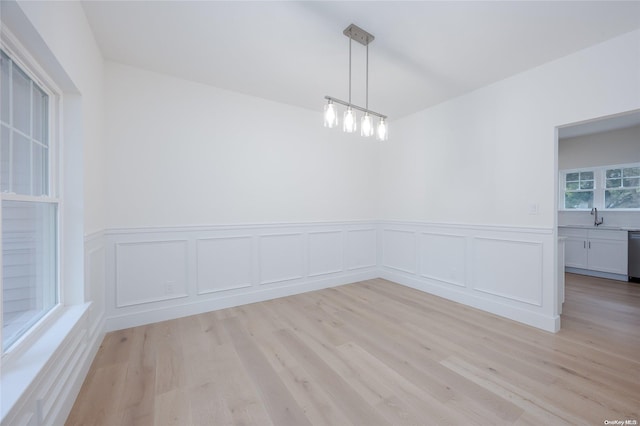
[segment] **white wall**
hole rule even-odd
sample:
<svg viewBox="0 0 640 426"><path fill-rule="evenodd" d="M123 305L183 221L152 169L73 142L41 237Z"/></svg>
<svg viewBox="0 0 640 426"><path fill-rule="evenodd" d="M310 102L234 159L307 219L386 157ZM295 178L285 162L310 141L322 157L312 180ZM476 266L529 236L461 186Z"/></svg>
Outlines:
<svg viewBox="0 0 640 426"><path fill-rule="evenodd" d="M499 82L406 118L393 122L393 140L381 147L382 166L380 172L381 191L378 208L383 219L393 219L480 224L493 224L552 228L555 218L555 189L556 163L555 127L561 125L635 109L640 106L640 32L635 31ZM538 205L538 214L529 214L532 203Z"/></svg>
<svg viewBox="0 0 640 426"><path fill-rule="evenodd" d="M556 126L639 108L640 100L640 60L637 50L640 32L636 31L494 84L393 123L391 141L380 145L319 127L319 114L110 62L105 70L108 222L107 275L109 324L117 327L185 314L258 294L264 287L301 291L313 285L313 276L300 259L269 259L296 272L293 280L285 273L274 286L259 279L268 252L260 252L260 235L267 235L274 223L282 223L281 239L291 243L283 253L299 249L310 254L309 237L317 226L336 226L339 230L319 254L323 260L344 249L343 243L350 221L377 222L377 268L383 277L552 331L559 328L555 228L557 159ZM200 240L239 232L244 224L254 224L250 243L235 251L231 263L253 262L253 280L241 290L223 288L212 295L201 295L199 281ZM183 262L173 272L182 279L167 283L149 273L132 281L142 283L131 304L122 301L130 255L144 263L174 243L185 249ZM340 270L330 283L349 282L348 268ZM118 250L133 243L135 251Z"/></svg>
<svg viewBox="0 0 640 426"><path fill-rule="evenodd" d="M365 279L377 276L376 224L378 152L377 142L322 127L321 100L317 111L310 111L107 61L105 68L105 124L108 215L106 237L107 330L112 330ZM161 271L153 266L162 263Z"/></svg>
<svg viewBox="0 0 640 426"><path fill-rule="evenodd" d="M622 129L563 139L559 140L558 157L558 166L560 170L597 166L613 165L640 162L640 126L635 126Z"/></svg>
<svg viewBox="0 0 640 426"><path fill-rule="evenodd" d="M107 162L108 228L256 223L359 220L376 218L377 174L377 146L375 142L321 127L321 101L317 111L310 111L195 83L114 63L107 63L105 74Z"/></svg>
<svg viewBox="0 0 640 426"><path fill-rule="evenodd" d="M393 140L381 146L380 190L379 209L382 220L379 241L380 272L382 277L551 331L559 328L558 270L556 233L557 157L556 127L562 125L640 108L640 31L635 31L496 83L393 123Z"/></svg>

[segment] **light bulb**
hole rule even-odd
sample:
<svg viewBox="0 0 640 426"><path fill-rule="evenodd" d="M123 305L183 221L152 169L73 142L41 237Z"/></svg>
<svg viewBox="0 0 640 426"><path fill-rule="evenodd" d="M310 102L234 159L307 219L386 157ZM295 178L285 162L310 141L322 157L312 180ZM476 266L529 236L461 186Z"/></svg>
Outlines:
<svg viewBox="0 0 640 426"><path fill-rule="evenodd" d="M333 103L330 99L328 103L324 106L324 126L330 128L336 127L338 123L336 110Z"/></svg>
<svg viewBox="0 0 640 426"><path fill-rule="evenodd" d="M386 124L386 122L384 118L380 118L377 129L376 134L378 140L382 141L386 141L388 137L388 128Z"/></svg>
<svg viewBox="0 0 640 426"><path fill-rule="evenodd" d="M365 113L361 121L361 136L368 137L372 135L373 135L374 131L372 119L369 113Z"/></svg>
<svg viewBox="0 0 640 426"><path fill-rule="evenodd" d="M344 114L343 126L343 130L348 133L351 133L356 131L357 127L355 114L352 109L351 107L348 107Z"/></svg>

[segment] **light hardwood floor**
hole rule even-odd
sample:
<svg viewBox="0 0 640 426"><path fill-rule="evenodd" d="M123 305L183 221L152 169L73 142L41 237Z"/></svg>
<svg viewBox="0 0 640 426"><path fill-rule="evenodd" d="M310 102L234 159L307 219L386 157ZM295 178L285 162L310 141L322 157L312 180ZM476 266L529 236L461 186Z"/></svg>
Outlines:
<svg viewBox="0 0 640 426"><path fill-rule="evenodd" d="M551 334L380 279L109 333L105 338L66 424L71 425L332 425L500 425L603 425L605 420L640 420L640 285L567 274L566 300L560 333Z"/></svg>

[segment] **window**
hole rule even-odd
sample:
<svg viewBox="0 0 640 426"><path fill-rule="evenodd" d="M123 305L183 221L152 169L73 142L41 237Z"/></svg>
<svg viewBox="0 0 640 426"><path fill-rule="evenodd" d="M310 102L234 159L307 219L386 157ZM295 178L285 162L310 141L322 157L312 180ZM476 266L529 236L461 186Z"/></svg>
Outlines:
<svg viewBox="0 0 640 426"><path fill-rule="evenodd" d="M589 209L593 208L594 192L595 187L594 182L594 171L583 171L579 172L574 172L565 174L565 197L564 206L568 209Z"/></svg>
<svg viewBox="0 0 640 426"><path fill-rule="evenodd" d="M606 178L605 183L605 207L610 209L621 208L640 208L640 167L628 167L626 168L621 168L607 169L605 173Z"/></svg>
<svg viewBox="0 0 640 426"><path fill-rule="evenodd" d="M28 70L6 51L0 49L1 57L0 104L0 169L2 249L2 347L3 353L24 335L58 303L58 221L59 201L56 197L52 170L56 156L52 154L50 134L51 96Z"/></svg>
<svg viewBox="0 0 640 426"><path fill-rule="evenodd" d="M560 172L561 180L561 196L560 205L562 209L589 209L596 207L600 209L640 210L640 164L628 164L576 170L565 170Z"/></svg>

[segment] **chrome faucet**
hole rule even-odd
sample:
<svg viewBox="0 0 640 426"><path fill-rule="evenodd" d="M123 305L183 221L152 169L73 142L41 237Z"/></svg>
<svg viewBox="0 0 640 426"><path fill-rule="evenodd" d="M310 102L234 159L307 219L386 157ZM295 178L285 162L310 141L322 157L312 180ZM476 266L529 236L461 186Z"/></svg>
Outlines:
<svg viewBox="0 0 640 426"><path fill-rule="evenodd" d="M599 220L598 217L598 212L597 208L593 207L590 214L595 216L594 221L594 226L598 226L602 224L603 224L604 220L602 216Z"/></svg>

